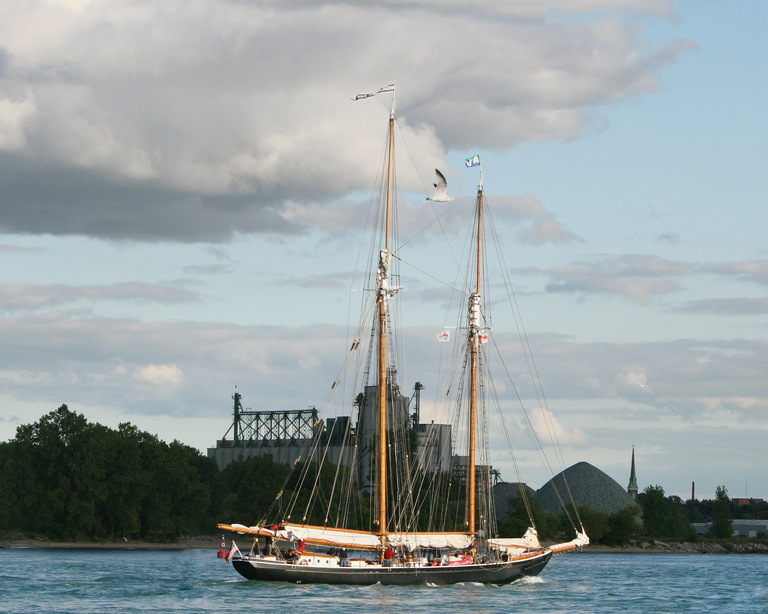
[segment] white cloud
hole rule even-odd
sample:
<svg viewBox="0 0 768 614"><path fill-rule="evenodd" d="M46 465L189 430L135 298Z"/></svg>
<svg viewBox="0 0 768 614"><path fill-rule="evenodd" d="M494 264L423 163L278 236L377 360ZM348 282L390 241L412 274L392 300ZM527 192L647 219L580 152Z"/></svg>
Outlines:
<svg viewBox="0 0 768 614"><path fill-rule="evenodd" d="M19 197L3 201L2 224L9 230L131 237L222 238L235 231L296 232L289 219L315 222L311 210L372 185L372 161L380 157L386 100L350 102L353 94L396 80L401 134L412 158L426 162L420 177L402 171L398 179L402 187L421 190L434 165L441 165L449 149L480 148L508 149L523 141L571 139L589 129L595 107L655 89L656 72L686 47L673 41L653 47L640 39L637 29L611 15L644 12L657 19L671 16L670 3L606 2L550 3L545 7L487 1L473 4L472 11L455 2L297 3L187 1L63 3L41 1L8 5L2 11L3 54L0 106L8 111L0 124L0 143L12 157L5 161L7 191ZM528 229L529 241L541 242L563 233L551 217ZM13 203L36 202L37 218ZM77 222L58 220L63 205ZM594 11L588 20L577 16Z"/></svg>
<svg viewBox="0 0 768 614"><path fill-rule="evenodd" d="M633 300L644 301L678 291L681 287L679 279L693 270L693 265L687 263L668 261L655 256L629 254L616 257L607 257L591 262L579 262L572 265L554 268L549 271L554 280L547 285L547 291L562 293L597 293L616 294Z"/></svg>
<svg viewBox="0 0 768 614"><path fill-rule="evenodd" d="M548 442L556 442L556 445L571 446L583 446L588 443L588 439L585 433L582 429L577 427L571 428L565 428L549 409L538 408L531 414L531 422L536 433L540 440Z"/></svg>
<svg viewBox="0 0 768 614"><path fill-rule="evenodd" d="M0 99L0 149L12 151L15 150L23 150L28 144L24 128L27 121L34 115L35 111L34 104L30 96L26 96L20 99L16 99L10 98Z"/></svg>
<svg viewBox="0 0 768 614"><path fill-rule="evenodd" d="M177 365L165 365L149 364L137 368L133 376L135 380L141 383L146 383L157 387L174 389L179 387L183 379L183 372Z"/></svg>
<svg viewBox="0 0 768 614"><path fill-rule="evenodd" d="M70 286L61 284L40 285L27 283L0 284L0 310L33 310L64 305L70 303L87 303L103 301L153 302L170 304L199 301L198 296L188 290L168 284L155 284L143 282L124 282L107 285Z"/></svg>
<svg viewBox="0 0 768 614"><path fill-rule="evenodd" d="M642 371L628 371L630 372L619 373L616 377L617 381L622 388L629 389L630 394L639 392L641 389L645 389L649 387L647 374Z"/></svg>

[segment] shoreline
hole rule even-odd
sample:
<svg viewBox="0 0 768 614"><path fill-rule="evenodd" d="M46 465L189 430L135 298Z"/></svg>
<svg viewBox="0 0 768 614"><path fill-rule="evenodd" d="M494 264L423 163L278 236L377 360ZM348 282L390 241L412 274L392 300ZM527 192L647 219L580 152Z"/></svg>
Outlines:
<svg viewBox="0 0 768 614"><path fill-rule="evenodd" d="M218 551L221 544L221 537L212 535L183 537L173 542L151 542L131 539L86 541L55 541L42 538L32 538L24 536L12 536L0 536L0 549L13 548L42 549L102 550L133 550L156 551L169 551L199 549L213 550Z"/></svg>
<svg viewBox="0 0 768 614"><path fill-rule="evenodd" d="M622 546L590 545L577 553L582 554L599 554L608 553L631 554L662 554L666 553L673 554L768 554L768 543L751 541L711 542L706 541L698 542L664 542L657 540Z"/></svg>
<svg viewBox="0 0 768 614"><path fill-rule="evenodd" d="M218 551L221 546L221 535L204 535L183 537L173 542L153 542L125 539L119 540L81 541L57 541L11 534L0 536L0 549L13 548L91 550L132 550L155 551L175 551L196 549ZM679 554L768 554L768 543L760 541L704 542L665 542L655 540L622 546L589 545L582 550L573 551L577 554L658 554L662 553ZM227 537L228 548L232 537Z"/></svg>

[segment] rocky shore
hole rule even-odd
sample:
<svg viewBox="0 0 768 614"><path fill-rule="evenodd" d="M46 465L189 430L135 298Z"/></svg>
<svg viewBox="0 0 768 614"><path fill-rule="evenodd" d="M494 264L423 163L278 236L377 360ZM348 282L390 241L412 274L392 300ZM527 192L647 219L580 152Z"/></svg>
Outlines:
<svg viewBox="0 0 768 614"><path fill-rule="evenodd" d="M582 553L670 553L693 554L768 554L768 543L761 541L735 541L727 542L723 541L715 542L710 541L690 542L665 542L657 540L651 540L646 542L633 542L628 545L612 547L600 545L591 545L584 549Z"/></svg>

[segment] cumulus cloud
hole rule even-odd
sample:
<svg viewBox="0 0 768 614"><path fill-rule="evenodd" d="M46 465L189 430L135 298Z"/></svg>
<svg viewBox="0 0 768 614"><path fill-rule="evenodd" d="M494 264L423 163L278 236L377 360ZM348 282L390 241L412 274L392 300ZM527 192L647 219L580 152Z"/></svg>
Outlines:
<svg viewBox="0 0 768 614"><path fill-rule="evenodd" d="M756 298L738 297L736 298L717 298L689 301L681 305L677 309L678 311L692 313L706 313L724 315L764 315L768 310L768 298Z"/></svg>
<svg viewBox="0 0 768 614"><path fill-rule="evenodd" d="M559 399L579 398L586 405L592 405L603 423L613 420L683 420L689 423L718 425L723 423L723 414L729 414L727 422L756 420L763 424L768 413L768 397L763 393L762 371L766 366L768 343L762 340L727 339L703 343L692 339L663 340L632 343L580 343L568 338L543 336L535 338L533 344L545 358L537 360L551 406ZM609 412L602 409L607 401L613 405ZM712 412L714 406L723 411L718 416Z"/></svg>
<svg viewBox="0 0 768 614"><path fill-rule="evenodd" d="M27 246L15 245L9 245L0 245L0 253L13 254L22 254L39 253L45 251L40 248L32 248Z"/></svg>
<svg viewBox="0 0 768 614"><path fill-rule="evenodd" d="M555 214L545 208L537 197L531 195L519 197L502 197L493 199L494 213L495 218L511 218L520 224L518 238L520 242L535 245L546 243L564 243L582 241L579 237L565 228L557 219Z"/></svg>
<svg viewBox="0 0 768 614"><path fill-rule="evenodd" d="M413 158L425 163L418 175L428 176L450 151L469 148L508 149L523 141L572 139L590 128L595 107L654 90L656 72L691 45L681 40L650 45L623 16L674 17L670 2L588 0L544 3L484 1L471 6L447 0L403 0L360 3L278 2L146 1L59 2L38 0L3 8L3 46L0 64L0 146L1 228L10 232L69 234L137 240L223 241L235 232L297 234L326 217L312 211L333 212L337 202L372 184L372 164L381 152L380 123L388 101L350 102L353 94L397 80L400 134ZM528 229L531 242L547 240L563 232L551 218ZM404 173L399 178L405 188L420 190L425 182L417 175Z"/></svg>
<svg viewBox="0 0 768 614"><path fill-rule="evenodd" d="M546 291L554 293L597 293L614 294L638 301L646 301L652 298L672 293L682 288L678 278L693 271L694 266L688 263L669 261L650 255L623 255L615 257L608 257L590 262L579 262L569 266L552 268L548 272L553 280L547 284Z"/></svg>
<svg viewBox="0 0 768 614"><path fill-rule="evenodd" d="M245 326L211 323L146 322L93 316L74 318L69 313L0 318L0 340L5 351L0 356L0 378L6 393L53 402L76 398L97 405L129 407L138 412L167 414L181 411L194 415L215 415L220 411L216 398L236 384L261 399L262 406L271 408L321 405L348 345L344 326L301 327ZM763 341L725 340L704 344L691 340L638 343L580 343L567 337L534 335L532 341L550 407L566 399L587 409L602 406L607 399L625 407L602 417L615 419L641 404L648 412L700 421L709 419L714 402L741 420L764 420L768 407L763 383L768 349ZM434 329L409 329L404 336L410 361L402 375L434 386L433 351ZM164 385L176 387L177 402L167 405L153 398L147 386L153 383L160 390ZM514 337L497 330L496 341L504 347L515 343ZM524 365L510 365L513 378L522 377ZM300 390L295 387L297 373L301 373L303 384ZM576 432L561 433L577 442ZM143 399L141 407L135 407L138 393Z"/></svg>
<svg viewBox="0 0 768 614"><path fill-rule="evenodd" d="M136 381L153 385L158 387L175 389L179 387L183 379L183 372L177 365L161 365L151 364L138 367L134 373L133 377Z"/></svg>
<svg viewBox="0 0 768 614"><path fill-rule="evenodd" d="M0 341L5 349L0 356L0 382L6 395L28 401L48 402L53 408L62 402L112 408L113 412L169 416L228 416L227 400L233 386L238 384L264 407L301 407L321 403L338 367L337 352L345 350L346 341L344 327L295 328L256 326L249 327L212 323L162 323L84 315L78 318L68 312L0 318ZM298 373L307 387L295 388ZM37 416L23 416L31 421Z"/></svg>
<svg viewBox="0 0 768 614"><path fill-rule="evenodd" d="M604 256L544 270L531 267L517 270L522 275L547 275L550 281L546 285L546 292L586 296L592 294L614 295L640 302L645 302L667 296L684 289L686 281L698 277L714 277L762 286L768 284L768 261L756 260L728 262L688 262L667 260L653 255L626 254L614 256ZM727 298L716 297L692 300L669 308L674 311L695 313L750 314L765 312L766 299L753 297Z"/></svg>
<svg viewBox="0 0 768 614"><path fill-rule="evenodd" d="M632 370L630 371L617 374L616 378L620 386L629 390L630 394L635 393L641 390L645 390L649 387L647 374L643 371Z"/></svg>
<svg viewBox="0 0 768 614"><path fill-rule="evenodd" d="M76 302L111 301L155 302L167 304L193 302L200 299L196 294L183 288L143 282L124 282L107 285L68 286L59 284L41 285L27 283L11 284L0 284L0 310L34 310L54 307Z"/></svg>
<svg viewBox="0 0 768 614"><path fill-rule="evenodd" d="M588 438L583 430L579 428L566 429L549 409L539 408L531 414L531 423L539 439L549 442L550 441L555 442L555 445L574 445L579 446L584 445L588 442Z"/></svg>
<svg viewBox="0 0 768 614"><path fill-rule="evenodd" d="M768 260L755 260L750 260L716 263L707 263L701 267L702 272L721 276L763 285L768 285Z"/></svg>

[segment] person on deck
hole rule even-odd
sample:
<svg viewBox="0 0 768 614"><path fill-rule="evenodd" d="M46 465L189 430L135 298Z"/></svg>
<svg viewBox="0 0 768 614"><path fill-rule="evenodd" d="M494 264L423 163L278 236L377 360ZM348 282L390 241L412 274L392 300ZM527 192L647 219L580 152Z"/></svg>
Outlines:
<svg viewBox="0 0 768 614"><path fill-rule="evenodd" d="M391 546L386 548L383 554L383 566L393 566L393 560L395 556L395 553Z"/></svg>

